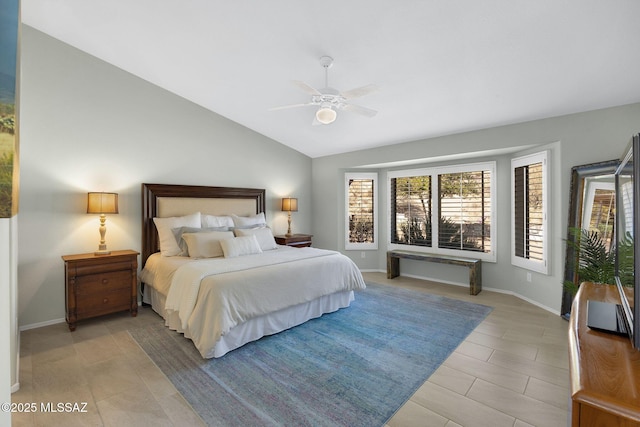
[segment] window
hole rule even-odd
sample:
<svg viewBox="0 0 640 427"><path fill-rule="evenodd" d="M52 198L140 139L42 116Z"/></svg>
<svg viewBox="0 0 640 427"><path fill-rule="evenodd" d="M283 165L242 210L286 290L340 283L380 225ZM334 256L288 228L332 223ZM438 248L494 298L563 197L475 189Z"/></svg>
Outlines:
<svg viewBox="0 0 640 427"><path fill-rule="evenodd" d="M495 162L403 171L393 171L389 173L390 215L390 245L411 246L419 250L465 255L468 251L478 252L475 256L490 261L495 261L495 253L492 244L495 217L493 210Z"/></svg>
<svg viewBox="0 0 640 427"><path fill-rule="evenodd" d="M346 238L345 249L362 250L378 248L377 239L377 218L374 216L377 208L377 173L346 173L345 178L346 188L345 192L346 196Z"/></svg>
<svg viewBox="0 0 640 427"><path fill-rule="evenodd" d="M547 274L547 206L547 151L513 159L511 165L512 175L511 179L512 194L512 264L517 266Z"/></svg>
<svg viewBox="0 0 640 427"><path fill-rule="evenodd" d="M491 213L491 172L486 170L468 172L450 173L438 175L439 211L439 226L438 231L439 247L444 248L473 251L486 252L491 251L491 230L490 225Z"/></svg>
<svg viewBox="0 0 640 427"><path fill-rule="evenodd" d="M431 247L432 238L431 217L432 210L431 189L431 176L409 176L405 177L392 178L390 183L391 187L391 210L392 214L391 227L391 243Z"/></svg>

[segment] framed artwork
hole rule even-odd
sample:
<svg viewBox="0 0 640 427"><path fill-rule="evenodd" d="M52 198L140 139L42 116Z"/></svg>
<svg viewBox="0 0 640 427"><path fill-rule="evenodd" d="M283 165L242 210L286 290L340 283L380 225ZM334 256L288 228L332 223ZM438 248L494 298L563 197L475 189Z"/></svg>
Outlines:
<svg viewBox="0 0 640 427"><path fill-rule="evenodd" d="M17 186L18 168L18 137L16 113L18 54L18 42L19 0L0 0L0 218L10 218L17 213L18 190Z"/></svg>

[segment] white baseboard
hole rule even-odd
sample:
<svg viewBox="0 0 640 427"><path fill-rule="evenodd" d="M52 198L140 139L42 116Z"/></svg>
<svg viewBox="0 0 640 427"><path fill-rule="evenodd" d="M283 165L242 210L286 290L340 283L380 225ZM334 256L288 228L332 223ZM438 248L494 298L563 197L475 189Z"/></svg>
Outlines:
<svg viewBox="0 0 640 427"><path fill-rule="evenodd" d="M55 319L47 321L32 324L24 325L19 327L19 331L24 331L52 325L66 322L66 318L58 318L60 319ZM142 305L142 301L138 301L138 306Z"/></svg>
<svg viewBox="0 0 640 427"><path fill-rule="evenodd" d="M536 301L509 290L500 289L496 288L491 288L483 286L482 289L484 291L490 291L514 296L553 314L560 316L561 313L559 311L546 306ZM451 285L466 287L470 287L468 283L464 283L448 281L438 278L439 279L422 276L407 274L401 274L401 276L412 278L420 280L424 280ZM386 273L386 270L360 270L363 272L377 272Z"/></svg>
<svg viewBox="0 0 640 427"><path fill-rule="evenodd" d="M23 325L19 327L19 330L22 331L39 328L42 327L66 322L67 321L63 318L59 319L55 319L47 321L31 324L27 325Z"/></svg>
<svg viewBox="0 0 640 427"><path fill-rule="evenodd" d="M20 383L18 382L11 386L11 392L12 394L18 391L19 391L20 387Z"/></svg>
<svg viewBox="0 0 640 427"><path fill-rule="evenodd" d="M559 316L561 315L560 311L556 310L555 310L540 303L516 293L511 292L511 294L529 303L545 310L549 312Z"/></svg>

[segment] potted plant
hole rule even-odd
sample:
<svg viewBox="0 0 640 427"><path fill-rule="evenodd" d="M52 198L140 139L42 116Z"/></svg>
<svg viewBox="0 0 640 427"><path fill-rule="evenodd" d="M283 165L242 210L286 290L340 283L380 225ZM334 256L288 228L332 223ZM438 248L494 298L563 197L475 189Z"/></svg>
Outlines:
<svg viewBox="0 0 640 427"><path fill-rule="evenodd" d="M588 281L594 283L615 284L615 260L616 254L615 247L607 245L598 231L591 231L579 228L569 228L572 239L567 240L567 245L573 248L578 255L577 260L576 281L565 280L564 285L565 289L573 295L577 292L580 283ZM633 258L633 239L629 233L625 233L625 238L618 242L619 248L618 253L620 257L618 269L622 283L626 285L629 278L633 276L632 262Z"/></svg>

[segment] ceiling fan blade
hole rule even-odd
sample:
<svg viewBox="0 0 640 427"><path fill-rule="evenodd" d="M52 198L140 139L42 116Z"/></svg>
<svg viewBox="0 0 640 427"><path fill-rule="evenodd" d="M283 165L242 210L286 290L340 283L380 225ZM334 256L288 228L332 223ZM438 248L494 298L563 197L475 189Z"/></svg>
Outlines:
<svg viewBox="0 0 640 427"><path fill-rule="evenodd" d="M374 117L377 113L377 111L372 109L353 104L346 104L341 108L344 110L359 114L368 117Z"/></svg>
<svg viewBox="0 0 640 427"><path fill-rule="evenodd" d="M374 84L371 84L364 86L346 91L340 93L346 100L351 99L367 95L375 92L379 90L378 86Z"/></svg>
<svg viewBox="0 0 640 427"><path fill-rule="evenodd" d="M293 83L301 89L306 92L312 95L321 95L321 92L304 82L302 81L294 80Z"/></svg>
<svg viewBox="0 0 640 427"><path fill-rule="evenodd" d="M301 107L312 105L311 103L303 103L299 104L295 104L277 107L269 108L268 111L273 111L287 109Z"/></svg>

